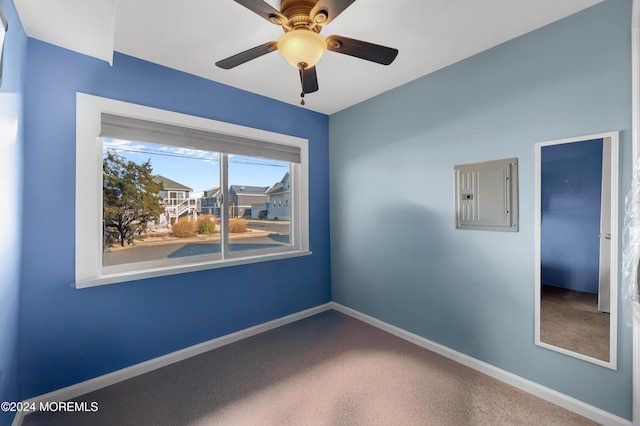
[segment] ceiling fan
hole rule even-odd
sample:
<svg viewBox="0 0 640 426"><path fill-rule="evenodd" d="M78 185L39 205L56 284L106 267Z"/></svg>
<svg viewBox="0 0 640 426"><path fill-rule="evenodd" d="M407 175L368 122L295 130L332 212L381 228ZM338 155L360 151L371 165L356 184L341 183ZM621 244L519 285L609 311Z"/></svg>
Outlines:
<svg viewBox="0 0 640 426"><path fill-rule="evenodd" d="M356 0L280 0L280 11L262 0L233 0L274 24L281 26L284 32L278 41L271 41L216 62L217 66L224 69L230 69L271 52L278 50L290 64L299 70L302 88L301 97L308 93L313 93L319 89L315 65L327 50L386 65L392 64L398 53L397 49L336 35L331 35L325 39L319 34L323 27L331 22ZM304 106L304 98L300 103Z"/></svg>

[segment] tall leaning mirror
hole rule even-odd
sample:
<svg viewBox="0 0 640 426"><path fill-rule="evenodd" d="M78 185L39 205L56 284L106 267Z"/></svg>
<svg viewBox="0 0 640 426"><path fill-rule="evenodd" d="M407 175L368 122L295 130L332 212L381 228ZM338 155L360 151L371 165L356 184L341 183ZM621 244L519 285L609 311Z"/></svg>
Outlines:
<svg viewBox="0 0 640 426"><path fill-rule="evenodd" d="M535 289L536 304L535 315L535 344L616 370L617 314L618 178L618 131L569 139L537 143L535 161L536 190L535 209L536 266Z"/></svg>

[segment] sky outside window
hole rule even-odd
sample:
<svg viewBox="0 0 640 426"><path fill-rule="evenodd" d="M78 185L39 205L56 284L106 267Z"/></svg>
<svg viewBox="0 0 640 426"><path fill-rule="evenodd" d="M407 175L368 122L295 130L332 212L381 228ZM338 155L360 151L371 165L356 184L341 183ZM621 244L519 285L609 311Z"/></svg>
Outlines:
<svg viewBox="0 0 640 426"><path fill-rule="evenodd" d="M193 189L192 197L201 196L203 191L219 186L219 155L213 152L169 146L104 138L103 143L103 151L111 150L128 160L140 164L150 159L154 174L163 176ZM280 181L288 171L288 163L267 159L229 155L229 163L235 169L234 180L229 183L233 185L263 186L268 187Z"/></svg>

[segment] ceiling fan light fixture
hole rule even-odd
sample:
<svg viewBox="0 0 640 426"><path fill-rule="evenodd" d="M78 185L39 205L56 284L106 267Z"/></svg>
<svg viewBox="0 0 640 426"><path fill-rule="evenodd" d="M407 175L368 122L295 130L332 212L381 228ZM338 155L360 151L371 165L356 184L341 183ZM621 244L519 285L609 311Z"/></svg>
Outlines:
<svg viewBox="0 0 640 426"><path fill-rule="evenodd" d="M298 69L301 64L305 64L304 68L309 68L314 67L327 50L327 45L324 38L314 31L301 28L289 31L282 35L278 41L278 51L282 54L289 64Z"/></svg>

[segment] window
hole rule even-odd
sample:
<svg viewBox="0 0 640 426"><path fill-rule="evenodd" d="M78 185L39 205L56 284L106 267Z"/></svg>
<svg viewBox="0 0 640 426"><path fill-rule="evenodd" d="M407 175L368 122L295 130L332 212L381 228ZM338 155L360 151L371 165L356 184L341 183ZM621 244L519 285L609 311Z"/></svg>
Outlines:
<svg viewBox="0 0 640 426"><path fill-rule="evenodd" d="M308 239L308 160L307 141L303 139L83 94L77 94L76 186L76 288L85 287L247 263L265 261L309 254ZM291 181L291 206L286 205L288 221L273 222L261 214L271 202L268 191L285 177ZM118 183L126 177L137 188L130 201L124 202L124 192Z"/></svg>
<svg viewBox="0 0 640 426"><path fill-rule="evenodd" d="M119 272L139 268L143 262L162 261L166 259L178 259L208 255L209 260L220 259L220 218L207 212L198 201L202 200L206 189L219 187L220 169L220 153L171 146L103 138L102 143L103 178L102 216L103 234L102 273ZM151 206L141 211L146 215L148 210L154 210L151 217L136 217L131 212L129 217L123 213L136 211L129 206L137 202L149 202ZM149 182L146 188L142 188L145 179L129 177L135 171L140 171L144 165L148 165ZM128 192L123 187L125 182L131 184L132 191ZM142 198L141 190L147 192L148 197ZM182 182L187 182L195 188L185 186Z"/></svg>

